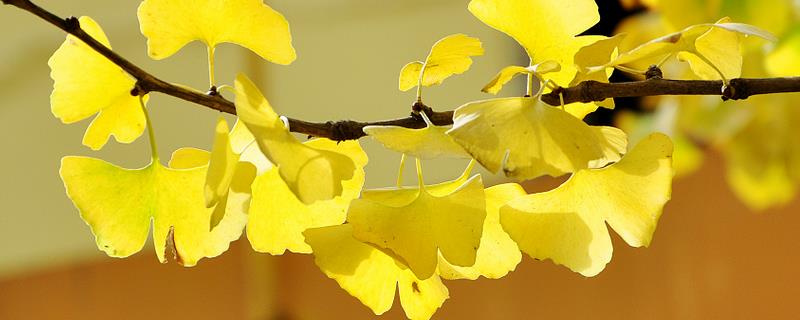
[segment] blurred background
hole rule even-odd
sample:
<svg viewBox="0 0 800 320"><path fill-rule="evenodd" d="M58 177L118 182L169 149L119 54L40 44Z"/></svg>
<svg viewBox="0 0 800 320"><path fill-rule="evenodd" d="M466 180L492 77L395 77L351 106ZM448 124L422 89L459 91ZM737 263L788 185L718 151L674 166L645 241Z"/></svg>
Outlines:
<svg viewBox="0 0 800 320"><path fill-rule="evenodd" d="M433 318L442 319L591 318L618 319L797 318L800 283L795 269L800 262L800 203L794 193L800 179L800 133L792 120L800 121L796 94L722 104L717 98L620 99L614 112L602 111L587 117L588 123L621 125L634 140L644 132L661 131L672 135L677 145L675 159L678 172L671 201L666 207L650 249L632 249L614 235L615 257L601 275L588 279L561 267L527 258L504 279L448 282L451 297ZM311 256L289 254L277 257L254 253L244 238L219 258L202 260L195 269L158 263L151 247L128 259L110 259L97 249L92 235L65 194L58 172L60 157L67 155L92 155L129 168L146 166L149 156L146 138L127 146L111 142L101 152L93 152L79 144L88 121L65 126L49 112L49 96L52 86L46 61L64 39L64 34L29 14L10 7L0 6L0 30L5 30L0 47L0 151L0 319L371 319L373 314L317 269ZM528 63L523 50L510 38L480 23L466 10L467 0L415 0L393 1L345 0L268 1L290 21L299 60L289 66L274 66L231 44L217 49L217 79L228 84L240 70L255 78L279 113L313 122L337 119L372 120L394 118L407 114L415 94L397 91L397 77L403 64L424 58L433 42L454 32L480 37L487 51L466 75L453 77L443 86L426 89L426 102L437 110L452 109L466 102L489 97L479 90L504 65ZM781 37L781 42L767 46L745 42L745 76L800 75L792 62L800 51L795 4L791 0L647 2L600 0L601 23L586 33L608 35L620 29L647 35L630 41L630 46L695 23L712 22L724 16L763 27ZM80 0L70 1L41 0L35 2L61 16L90 15L104 28L115 50L161 78L198 88L208 85L205 47L195 42L165 61L149 60L135 14L139 1ZM162 155L184 146L210 148L217 112L156 94L149 104ZM370 156L366 187L393 185L400 156L365 138L362 144ZM439 182L458 176L466 162L432 161L426 164L426 182ZM557 187L559 178L525 182L530 192ZM668 77L685 78L685 68L677 63L664 68ZM404 319L399 303L383 319ZM509 96L524 89L521 81L505 91ZM485 175L488 185L505 181L499 176ZM631 79L616 73L614 81Z"/></svg>

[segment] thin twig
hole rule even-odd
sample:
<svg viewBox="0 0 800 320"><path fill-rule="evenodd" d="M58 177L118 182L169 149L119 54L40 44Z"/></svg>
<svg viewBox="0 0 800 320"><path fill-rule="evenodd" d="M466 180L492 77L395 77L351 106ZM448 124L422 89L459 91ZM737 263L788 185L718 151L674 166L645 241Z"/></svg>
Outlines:
<svg viewBox="0 0 800 320"><path fill-rule="evenodd" d="M595 81L586 81L570 88L559 88L541 96L541 100L550 105L560 106L562 96L565 103L602 101L609 98L672 95L719 95L724 100L734 100L745 99L754 95L793 92L800 92L800 77L749 79L740 78L730 80L729 86L724 86L722 81L690 80L669 80L658 77L651 77L646 80L616 83L603 83ZM0 0L3 4L11 5L29 12L83 41L96 51L123 69L137 80L136 88L133 88L132 94L158 92L226 113L236 114L235 105L212 89L207 93L175 85L157 78L106 47L81 29L77 18L62 19L28 0ZM338 141L358 139L365 136L362 129L369 125L391 125L412 128L423 128L426 124L420 117L413 114L406 118L374 122L360 122L348 120L318 123L289 118L290 131L310 136L327 138ZM425 106L421 111L425 112L435 125L452 125L453 111L436 112Z"/></svg>

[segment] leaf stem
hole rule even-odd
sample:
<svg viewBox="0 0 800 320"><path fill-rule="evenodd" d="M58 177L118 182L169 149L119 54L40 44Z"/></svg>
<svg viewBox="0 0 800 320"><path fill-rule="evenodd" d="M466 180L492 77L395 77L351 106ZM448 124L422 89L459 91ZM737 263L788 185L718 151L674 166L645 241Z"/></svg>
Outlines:
<svg viewBox="0 0 800 320"><path fill-rule="evenodd" d="M423 84L424 76L427 65L427 58L426 60L423 64L420 71L420 75L418 80L417 91L417 102L422 102L422 96Z"/></svg>
<svg viewBox="0 0 800 320"><path fill-rule="evenodd" d="M417 174L419 187L420 190L424 190L425 188L424 180L422 170L422 164L420 158L417 157L416 159L415 157L416 163Z"/></svg>
<svg viewBox="0 0 800 320"><path fill-rule="evenodd" d="M210 84L209 88L213 88L214 87L216 83L215 78L215 47L211 46L207 46L208 56L209 76L209 80Z"/></svg>
<svg viewBox="0 0 800 320"><path fill-rule="evenodd" d="M403 175L405 167L406 160L407 158L406 154L402 154L401 157L400 162L396 183L397 188L398 188L402 187L403 181Z"/></svg>
<svg viewBox="0 0 800 320"><path fill-rule="evenodd" d="M159 154L151 119L148 111L145 105L144 99L144 95L139 95L139 100L141 108L146 120L146 125L148 133L150 146L151 150L151 156L154 163L158 163L159 159Z"/></svg>

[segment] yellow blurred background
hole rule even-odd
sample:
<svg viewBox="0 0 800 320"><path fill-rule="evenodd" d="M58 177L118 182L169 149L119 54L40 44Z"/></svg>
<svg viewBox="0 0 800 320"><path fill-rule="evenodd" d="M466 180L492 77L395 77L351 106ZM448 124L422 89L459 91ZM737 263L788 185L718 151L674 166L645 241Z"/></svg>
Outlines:
<svg viewBox="0 0 800 320"><path fill-rule="evenodd" d="M79 144L88 121L66 126L49 113L50 80L47 60L64 39L64 34L27 13L8 7L0 7L0 30L5 30L0 50L0 151L0 304L0 319L371 319L373 314L319 271L309 256L291 255L276 257L253 253L245 238L235 243L231 251L218 258L202 260L197 268L186 269L173 264L159 265L150 247L130 259L110 259L96 249L93 237L66 196L57 172L62 155L92 155L128 167L145 166L148 156L146 138L128 146L111 142L102 152L93 152ZM800 223L800 202L759 214L750 211L728 191L720 158L712 153L697 173L675 181L673 200L667 206L650 249L632 249L614 237L616 254L604 273L587 279L555 264L524 259L513 274L501 280L458 281L449 283L451 297L434 317L440 319L507 319L530 318L581 319L710 319L799 318L796 302L800 297L800 284L795 269L800 260L800 239L796 230ZM426 102L438 110L452 109L465 102L489 97L478 90L504 65L526 63L524 53L512 39L481 24L466 11L466 0L415 0L393 1L345 0L270 0L270 4L290 20L298 60L290 66L269 65L250 52L228 44L217 51L217 79L229 83L240 70L255 78L279 113L315 122L335 119L374 120L405 116L415 96L397 91L397 76L404 63L424 58L433 42L446 35L462 32L481 39L487 51L466 75L450 79L446 85L426 90ZM151 61L145 54L145 39L139 32L136 14L137 0L91 0L71 1L39 0L40 5L60 15L90 15L103 26L115 50L161 78L203 89L207 85L206 50L196 42L166 61ZM217 112L156 94L149 103L162 154L168 154L180 146L210 147ZM362 142L369 155L367 188L393 184L399 156L364 138ZM434 161L426 164L426 181L437 182L457 176L465 162ZM529 191L551 189L557 180L529 182ZM384 319L404 319L398 304ZM500 177L488 175L489 185L503 181Z"/></svg>

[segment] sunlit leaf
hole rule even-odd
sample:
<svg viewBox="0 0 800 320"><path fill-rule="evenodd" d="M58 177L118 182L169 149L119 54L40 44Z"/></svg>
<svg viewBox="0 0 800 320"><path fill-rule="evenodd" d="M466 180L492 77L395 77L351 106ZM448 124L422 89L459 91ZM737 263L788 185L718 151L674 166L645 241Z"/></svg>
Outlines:
<svg viewBox="0 0 800 320"><path fill-rule="evenodd" d="M237 78L235 84L236 96L235 103L239 119L246 124L248 130L255 136L255 140L263 154L278 167L280 175L292 191L303 203L308 204L319 201L332 199L342 194L343 190L342 182L352 179L356 170L355 165L349 157L336 152L316 148L300 143L288 130L265 98L252 82L245 75L241 74Z"/></svg>
<svg viewBox="0 0 800 320"><path fill-rule="evenodd" d="M680 31L649 41L630 51L621 54L607 66L623 65L644 59L655 58L667 58L673 55L678 55L681 59L689 61L693 71L700 77L708 79L720 79L722 75L727 79L738 77L741 72L741 60L740 35L761 37L767 40L774 40L774 36L765 31L752 26L745 27L741 24L732 24L729 18L724 18L713 24L703 24L690 26Z"/></svg>
<svg viewBox="0 0 800 320"><path fill-rule="evenodd" d="M418 189L411 191L404 189L381 191L383 200L365 194L362 199L358 199L352 202L346 219L353 227L353 236L357 239L391 251L406 263L419 279L428 279L434 274L438 264L439 251L447 261L458 266L472 266L475 262L486 213L486 205L482 181L479 175L465 181L456 180L448 184L452 191L446 194L434 194L421 185Z"/></svg>
<svg viewBox="0 0 800 320"><path fill-rule="evenodd" d="M470 12L486 24L514 38L526 51L531 60L530 66L552 60L562 68L557 72L548 73L542 80L549 80L560 86L568 86L578 72L573 58L580 48L605 38L601 36L576 36L596 24L600 19L597 6L593 0L563 1L529 0L472 0L469 5ZM580 118L597 108L594 104L575 103L566 106L566 111Z"/></svg>
<svg viewBox="0 0 800 320"><path fill-rule="evenodd" d="M454 126L448 133L485 167L492 172L497 172L502 169L507 176L523 180L530 179L544 175L557 176L591 167L596 163L606 164L618 160L627 147L624 132L610 127L592 127L558 108L549 106L534 98L502 98L469 103L458 108L454 115Z"/></svg>
<svg viewBox="0 0 800 320"><path fill-rule="evenodd" d="M408 64L401 70L400 81L400 90L405 91L409 90L417 86L420 81L420 72L425 72L421 82L423 86L429 86L441 84L446 79L455 74L461 74L467 71L473 63L471 57L483 55L484 50L479 39L467 36L463 34L455 34L446 37L440 40L434 45L425 62L413 62Z"/></svg>
<svg viewBox="0 0 800 320"><path fill-rule="evenodd" d="M50 98L52 113L64 123L74 123L98 114L89 126L83 139L83 144L95 150L101 149L106 143L110 136L114 136L117 141L123 143L132 143L144 132L146 122L145 117L140 107L139 98L131 95L137 81L116 65L74 36L69 35L66 40L48 61L51 71L51 76L54 81L54 88ZM81 17L79 20L82 30L110 49L110 44L103 31L95 21L88 17Z"/></svg>
<svg viewBox="0 0 800 320"><path fill-rule="evenodd" d="M423 114L426 120L426 127L421 129L413 129L397 126L367 126L363 128L363 131L372 138L379 142L386 148L422 159L438 158L442 157L449 158L470 158L469 154L449 136L445 134L449 127L433 125Z"/></svg>
<svg viewBox="0 0 800 320"><path fill-rule="evenodd" d="M548 192L528 195L511 201L500 209L500 221L504 229L525 253L536 259L549 259L585 276L593 276L602 271L611 258L613 250L606 222L630 245L635 247L646 246L650 244L664 205L670 198L673 173L671 165L672 143L666 135L654 134L643 140L619 162L606 168L578 171L566 182L557 188Z"/></svg>
<svg viewBox="0 0 800 320"><path fill-rule="evenodd" d="M489 82L481 91L492 94L497 94L503 87L506 84L518 74L526 74L524 75L532 74L538 76L553 72L557 72L561 70L561 66L557 62L550 60L528 67L512 66L506 67L499 72L494 79Z"/></svg>
<svg viewBox="0 0 800 320"><path fill-rule="evenodd" d="M304 234L315 255L315 262L328 277L337 281L341 287L368 307L378 316L391 309L397 288L399 289L400 302L408 319L430 319L435 311L449 298L449 292L436 274L425 280L420 280L401 262L371 245L358 241L352 236L353 232L351 224L306 230Z"/></svg>
<svg viewBox="0 0 800 320"><path fill-rule="evenodd" d="M304 144L314 148L336 152L351 158L357 169L352 179L343 182L343 190L342 194L330 200L318 201L311 204L305 204L298 200L280 176L276 167L257 177L253 185L253 198L249 213L249 219L247 227L247 236L254 250L273 254L283 254L286 250L297 253L311 253L311 249L305 241L302 232L308 229L342 224L346 218L346 213L351 201L359 196L364 180L364 167L367 163L367 157L357 141L348 141L340 143L325 139L315 139Z"/></svg>
<svg viewBox="0 0 800 320"><path fill-rule="evenodd" d="M144 168L135 170L121 168L98 159L82 157L64 157L60 173L68 195L80 212L81 216L91 228L96 237L97 246L111 257L127 257L141 250L145 243L152 223L156 255L161 262L166 262L166 253L173 250L179 263L185 266L194 266L202 257L214 257L227 250L230 242L239 238L246 222L246 216L242 214L227 215L213 231L209 231L212 211L204 206L203 186L205 182L207 165L190 169L173 169L154 162ZM197 164L203 160L201 153L193 152L184 156L182 164ZM196 156L201 158L190 159Z"/></svg>
<svg viewBox="0 0 800 320"><path fill-rule="evenodd" d="M474 280L481 276L491 279L499 279L515 269L521 260L521 253L517 245L501 227L499 217L499 209L511 200L521 197L527 194L520 185L513 183L507 183L485 189L487 215L484 222L483 231L479 248L477 252L475 265L468 267L461 267L452 265L442 258L439 262L439 275L446 279L467 279Z"/></svg>
<svg viewBox="0 0 800 320"><path fill-rule="evenodd" d="M598 41L582 48L575 54L575 63L578 69L578 73L569 85L574 86L584 81L596 81L604 83L609 83L608 79L613 71L613 69L608 69L603 72L589 72L590 66L604 65L609 63L616 56L618 48L625 35L619 34L612 37ZM596 105L609 109L614 109L614 99L608 99L595 103ZM584 116L594 110L588 109Z"/></svg>
<svg viewBox="0 0 800 320"><path fill-rule="evenodd" d="M239 0L234 2L218 0L145 0L139 6L138 15L142 33L148 38L148 52L151 57L159 60L171 56L187 44L195 40L203 42L212 50L221 43L233 43L246 47L265 59L280 64L288 64L296 60L296 53L292 46L288 23L283 16L260 0Z"/></svg>

